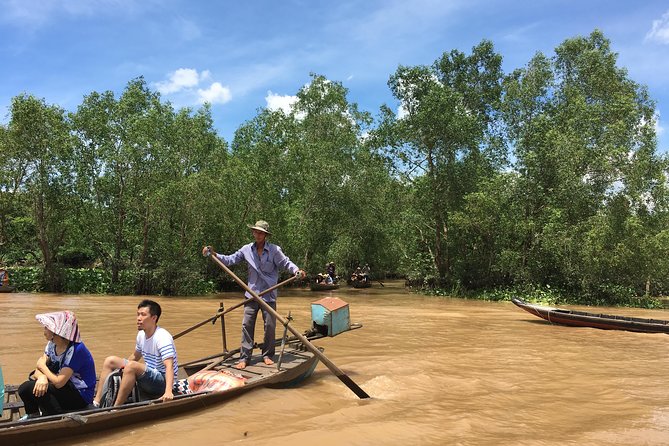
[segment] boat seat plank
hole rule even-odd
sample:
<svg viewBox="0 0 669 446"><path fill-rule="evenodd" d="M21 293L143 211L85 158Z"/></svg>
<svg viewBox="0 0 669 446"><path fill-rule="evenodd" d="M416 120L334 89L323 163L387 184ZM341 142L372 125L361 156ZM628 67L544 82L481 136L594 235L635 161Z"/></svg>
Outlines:
<svg viewBox="0 0 669 446"><path fill-rule="evenodd" d="M19 400L20 401L5 402L3 406L3 410L9 410L14 411L20 409L24 407L24 405L23 401Z"/></svg>

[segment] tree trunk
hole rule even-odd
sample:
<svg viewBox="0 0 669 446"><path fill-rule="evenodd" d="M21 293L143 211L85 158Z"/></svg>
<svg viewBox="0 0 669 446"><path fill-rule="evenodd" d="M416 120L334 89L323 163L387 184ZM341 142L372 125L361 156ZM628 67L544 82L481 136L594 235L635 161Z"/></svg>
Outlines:
<svg viewBox="0 0 669 446"><path fill-rule="evenodd" d="M428 161L428 174L431 179L433 193L432 202L434 227L435 233L434 256L434 260L438 275L439 286L446 281L448 277L448 271L449 269L447 256L443 249L445 241L443 237L447 236L447 228L441 211L442 204L438 198L441 196L438 177L437 179L436 168L433 156L433 150L431 146L428 149L427 163Z"/></svg>

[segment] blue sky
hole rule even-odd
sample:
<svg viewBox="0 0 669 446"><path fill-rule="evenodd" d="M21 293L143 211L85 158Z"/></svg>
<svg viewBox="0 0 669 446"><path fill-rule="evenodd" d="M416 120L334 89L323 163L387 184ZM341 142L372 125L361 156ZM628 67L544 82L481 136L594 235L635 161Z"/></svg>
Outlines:
<svg viewBox="0 0 669 446"><path fill-rule="evenodd" d="M237 127L257 114L258 108L286 106L313 72L343 83L349 90L349 100L376 116L382 103L396 107L386 82L399 65L430 64L443 53L456 49L467 53L483 39L490 39L504 59L505 72L524 66L538 50L552 57L554 48L567 38L587 35L596 28L602 30L619 56L618 64L628 69L631 79L646 86L658 105L659 150L669 152L669 51L669 1L649 0L644 2L613 0L548 1L434 0L257 0L235 1L173 0L0 0L0 122L7 123L10 98L26 92L69 110L75 110L86 94L96 91L122 92L128 81L140 75L176 107L198 107L204 100L211 102L214 124L220 135L230 142Z"/></svg>

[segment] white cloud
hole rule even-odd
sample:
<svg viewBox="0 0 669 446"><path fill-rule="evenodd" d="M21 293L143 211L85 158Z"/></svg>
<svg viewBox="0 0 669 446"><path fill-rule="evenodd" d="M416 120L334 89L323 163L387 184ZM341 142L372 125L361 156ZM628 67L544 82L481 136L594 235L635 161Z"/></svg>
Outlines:
<svg viewBox="0 0 669 446"><path fill-rule="evenodd" d="M296 103L298 98L296 96L286 95L282 95L276 94L269 90L265 99L268 109L273 111L282 110L284 114L288 115L291 113L293 105Z"/></svg>
<svg viewBox="0 0 669 446"><path fill-rule="evenodd" d="M207 102L211 104L222 104L226 103L230 101L232 97L230 89L227 87L223 86L218 82L213 82L209 88L205 89L198 89L199 102L203 103Z"/></svg>
<svg viewBox="0 0 669 446"><path fill-rule="evenodd" d="M158 90L162 94L169 94L178 92L182 90L196 87L202 79L209 76L209 71L204 71L200 76L197 71L198 70L187 68L180 68L170 74L168 80L158 82L155 84Z"/></svg>
<svg viewBox="0 0 669 446"><path fill-rule="evenodd" d="M647 41L652 41L657 42L663 44L669 44L669 10L663 14L663 16L658 20L654 20L652 26L651 30L646 34L645 39Z"/></svg>
<svg viewBox="0 0 669 446"><path fill-rule="evenodd" d="M202 84L212 80L212 76L210 70L204 70L200 72L192 68L180 68L169 74L166 80L154 83L155 88L163 95L172 95L176 102L185 106L190 105L207 103L214 104L223 104L229 102L232 98L231 90L228 86L223 86L220 82L214 81L206 87Z"/></svg>

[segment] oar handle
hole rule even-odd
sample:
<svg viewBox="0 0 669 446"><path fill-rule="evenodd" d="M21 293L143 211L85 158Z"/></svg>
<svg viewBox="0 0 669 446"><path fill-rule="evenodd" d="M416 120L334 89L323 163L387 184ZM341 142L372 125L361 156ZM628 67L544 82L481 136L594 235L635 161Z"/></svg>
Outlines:
<svg viewBox="0 0 669 446"><path fill-rule="evenodd" d="M277 312L269 305L265 302L244 282L238 277L219 259L214 255L209 256L227 273L232 277L234 281L248 292L252 297L263 309L271 314L280 322L285 326L302 342L304 346L317 356L341 381L361 399L369 398L371 397L349 377L331 361L303 335L295 329Z"/></svg>

